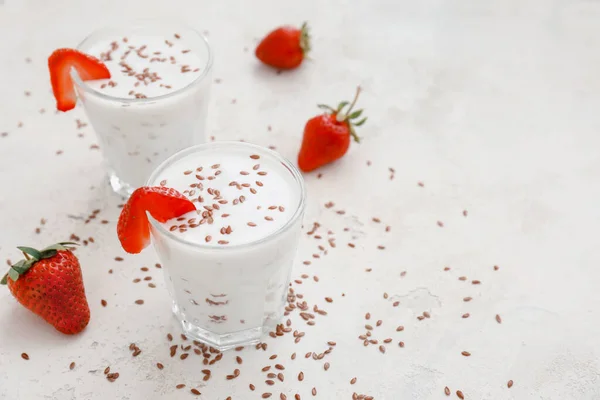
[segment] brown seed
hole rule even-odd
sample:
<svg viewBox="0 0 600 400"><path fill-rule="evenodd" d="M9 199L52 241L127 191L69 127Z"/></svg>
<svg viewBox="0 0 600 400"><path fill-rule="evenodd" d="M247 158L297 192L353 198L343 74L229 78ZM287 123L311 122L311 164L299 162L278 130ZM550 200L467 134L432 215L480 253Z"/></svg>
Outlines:
<svg viewBox="0 0 600 400"><path fill-rule="evenodd" d="M280 364L276 364L275 367L276 369L281 370L285 370L285 367L284 366Z"/></svg>
<svg viewBox="0 0 600 400"><path fill-rule="evenodd" d="M499 266L496 265L492 268L496 271L499 270Z"/></svg>
<svg viewBox="0 0 600 400"><path fill-rule="evenodd" d="M400 341L399 343L399 347L403 348L405 345L403 341Z"/></svg>
<svg viewBox="0 0 600 400"><path fill-rule="evenodd" d="M252 154L254 155L250 155L251 160L252 159L256 159L255 160L260 158L260 156L258 155Z"/></svg>
<svg viewBox="0 0 600 400"><path fill-rule="evenodd" d="M196 395L200 395L201 393L201 392L194 388L192 388L191 391L192 394Z"/></svg>
<svg viewBox="0 0 600 400"><path fill-rule="evenodd" d="M365 319L369 320L371 316L371 314L367 312L365 315Z"/></svg>
<svg viewBox="0 0 600 400"><path fill-rule="evenodd" d="M169 333L167 334L167 338L170 342L171 341L173 340L173 336Z"/></svg>
<svg viewBox="0 0 600 400"><path fill-rule="evenodd" d="M269 398L272 396L272 393L266 392L264 393L263 393L261 397L264 399Z"/></svg>
<svg viewBox="0 0 600 400"><path fill-rule="evenodd" d="M105 368L104 373L106 376L110 371L110 366L109 366Z"/></svg>
<svg viewBox="0 0 600 400"><path fill-rule="evenodd" d="M253 384L249 384L249 388L252 392L253 391L255 390L255 386Z"/></svg>
<svg viewBox="0 0 600 400"><path fill-rule="evenodd" d="M425 311L424 313L423 311L423 316L426 318L430 318L431 316L429 312Z"/></svg>
<svg viewBox="0 0 600 400"><path fill-rule="evenodd" d="M328 362L327 361L324 365L324 370L327 371L330 367L330 363Z"/></svg>
<svg viewBox="0 0 600 400"><path fill-rule="evenodd" d="M135 304L141 305L144 304L144 300L140 299L139 299L135 301Z"/></svg>
<svg viewBox="0 0 600 400"><path fill-rule="evenodd" d="M507 387L510 388L513 386L513 380L509 380L507 383Z"/></svg>
<svg viewBox="0 0 600 400"><path fill-rule="evenodd" d="M462 281L466 281L467 278L464 276L460 276L462 277L457 278Z"/></svg>
<svg viewBox="0 0 600 400"><path fill-rule="evenodd" d="M276 383L272 380L265 380L265 383L270 386L274 385Z"/></svg>
<svg viewBox="0 0 600 400"><path fill-rule="evenodd" d="M295 394L295 400L301 400L301 398L299 394Z"/></svg>
<svg viewBox="0 0 600 400"><path fill-rule="evenodd" d="M350 381L351 386L352 385L356 383L357 379L355 376L354 379L353 377Z"/></svg>
<svg viewBox="0 0 600 400"><path fill-rule="evenodd" d="M474 285L481 284L481 281L477 280L472 280L472 284Z"/></svg>
<svg viewBox="0 0 600 400"><path fill-rule="evenodd" d="M102 299L101 301L101 305L104 307L108 306L107 305L107 304L106 300Z"/></svg>
<svg viewBox="0 0 600 400"><path fill-rule="evenodd" d="M461 354L466 357L470 356L472 354L467 351L462 351Z"/></svg>
<svg viewBox="0 0 600 400"><path fill-rule="evenodd" d="M280 394L280 400L287 400L287 396L285 394L281 393Z"/></svg>
<svg viewBox="0 0 600 400"><path fill-rule="evenodd" d="M464 303L465 302L468 302L472 300L472 297L467 297L463 298Z"/></svg>
<svg viewBox="0 0 600 400"><path fill-rule="evenodd" d="M180 355L180 359L183 360L185 360L189 355L188 353L184 353Z"/></svg>
<svg viewBox="0 0 600 400"><path fill-rule="evenodd" d="M157 363L156 365L159 370L162 370L164 367L162 363Z"/></svg>
<svg viewBox="0 0 600 400"><path fill-rule="evenodd" d="M386 346L380 345L379 347L379 351L384 354L386 350L385 347Z"/></svg>
<svg viewBox="0 0 600 400"><path fill-rule="evenodd" d="M404 329L404 327L402 326L398 326L396 329L397 332L403 331Z"/></svg>
<svg viewBox="0 0 600 400"><path fill-rule="evenodd" d="M462 318L469 318L470 314L468 313L466 313L462 315Z"/></svg>
<svg viewBox="0 0 600 400"><path fill-rule="evenodd" d="M316 388L313 387L311 392L313 396L316 396L317 395L317 391Z"/></svg>
<svg viewBox="0 0 600 400"><path fill-rule="evenodd" d="M451 392L449 388L446 386L444 389L444 394L445 392L446 396L450 396Z"/></svg>
<svg viewBox="0 0 600 400"><path fill-rule="evenodd" d="M71 362L69 366L69 369L72 370L74 369L76 365L75 362Z"/></svg>
<svg viewBox="0 0 600 400"><path fill-rule="evenodd" d="M382 320L378 320L376 324L377 327L381 326L383 321Z"/></svg>
<svg viewBox="0 0 600 400"><path fill-rule="evenodd" d="M495 318L497 322L497 323L501 324L502 322L502 320L499 314L496 314Z"/></svg>
<svg viewBox="0 0 600 400"><path fill-rule="evenodd" d="M185 387L187 385L183 384L180 384L176 385L177 390L178 389L181 389Z"/></svg>
<svg viewBox="0 0 600 400"><path fill-rule="evenodd" d="M459 399L464 400L464 394L461 392L463 391L457 390L456 394Z"/></svg>
<svg viewBox="0 0 600 400"><path fill-rule="evenodd" d="M303 381L304 377L304 373L301 371L298 375L298 379L299 381Z"/></svg>
<svg viewBox="0 0 600 400"><path fill-rule="evenodd" d="M247 225L251 227L255 227L257 226L256 224L252 222L248 222Z"/></svg>

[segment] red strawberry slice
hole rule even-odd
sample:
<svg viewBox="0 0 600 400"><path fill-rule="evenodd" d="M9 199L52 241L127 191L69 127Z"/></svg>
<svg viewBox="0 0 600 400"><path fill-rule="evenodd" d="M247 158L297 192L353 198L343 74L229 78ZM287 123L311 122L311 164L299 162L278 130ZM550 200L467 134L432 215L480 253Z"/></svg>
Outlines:
<svg viewBox="0 0 600 400"><path fill-rule="evenodd" d="M139 253L150 244L150 231L148 218L146 212L149 212L153 218L160 222L165 222L169 220L180 216L196 209L193 203L180 193L174 189L165 187L142 187L135 190L122 210L118 221L117 230L118 237L124 250L129 253Z"/></svg>
<svg viewBox="0 0 600 400"><path fill-rule="evenodd" d="M55 50L48 59L48 64L53 92L55 98L57 102L57 109L61 111L67 111L73 109L76 104L76 96L70 73L71 68L75 68L82 80L110 79L111 75L106 65L96 58L74 49L63 48Z"/></svg>

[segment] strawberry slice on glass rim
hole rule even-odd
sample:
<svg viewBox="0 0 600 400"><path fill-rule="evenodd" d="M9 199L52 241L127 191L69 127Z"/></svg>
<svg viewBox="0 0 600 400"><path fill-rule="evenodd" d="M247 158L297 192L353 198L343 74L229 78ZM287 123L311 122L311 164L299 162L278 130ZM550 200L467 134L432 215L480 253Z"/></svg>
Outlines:
<svg viewBox="0 0 600 400"><path fill-rule="evenodd" d="M158 186L156 187L142 187L135 190L121 211L117 226L117 231L118 237L123 248L127 252L133 254L139 253L150 244L150 229L147 213L149 213L153 218L162 223L185 214L196 209L195 205L177 190L171 188Z"/></svg>
<svg viewBox="0 0 600 400"><path fill-rule="evenodd" d="M62 48L54 51L48 58L48 65L53 93L57 103L57 109L64 112L72 109L75 107L77 99L71 75L71 68L75 69L83 81L91 80L106 79L112 78L110 72L104 63L98 59L92 56L81 52L75 49Z"/></svg>

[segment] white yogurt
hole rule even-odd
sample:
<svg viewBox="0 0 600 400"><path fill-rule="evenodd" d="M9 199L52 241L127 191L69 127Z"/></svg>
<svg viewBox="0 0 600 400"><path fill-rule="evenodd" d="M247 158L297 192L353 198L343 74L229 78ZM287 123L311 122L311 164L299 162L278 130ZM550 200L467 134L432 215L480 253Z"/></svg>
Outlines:
<svg viewBox="0 0 600 400"><path fill-rule="evenodd" d="M210 52L204 39L192 30L173 31L143 26L131 30L100 32L93 35L81 44L79 49L101 59L111 71L111 79L91 81L76 85L88 116L98 136L110 176L113 189L123 194L129 193L136 187L143 185L150 173L158 164L177 151L195 144L204 142L204 129L209 96L210 78Z"/></svg>
<svg viewBox="0 0 600 400"><path fill-rule="evenodd" d="M224 348L260 338L263 329L272 329L282 315L300 231L303 202L302 178L295 168L283 163L281 158L275 153L259 147L242 143L213 143L187 151L153 176L151 185L162 185L174 188L183 193L196 205L197 210L163 224L153 223L152 231L155 245L164 267L169 288L174 301L174 311L182 321L185 332L220 348Z"/></svg>

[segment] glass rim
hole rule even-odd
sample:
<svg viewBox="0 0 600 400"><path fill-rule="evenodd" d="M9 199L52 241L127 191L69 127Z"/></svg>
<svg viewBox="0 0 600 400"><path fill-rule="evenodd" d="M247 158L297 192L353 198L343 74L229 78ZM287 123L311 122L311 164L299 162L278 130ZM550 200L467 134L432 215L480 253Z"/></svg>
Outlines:
<svg viewBox="0 0 600 400"><path fill-rule="evenodd" d="M217 147L222 145L227 146L241 147L255 150L259 152L266 153L273 157L278 161L282 163L285 168L289 170L300 189L300 196L298 204L292 216L280 228L261 238L250 242L225 246L220 246L208 245L204 243L185 240L166 229L161 223L157 221L148 213L148 217L151 225L164 236L185 246L192 247L198 250L209 251L234 251L259 246L268 242L279 236L289 230L302 215L306 205L306 189L304 179L299 169L285 157L277 152L262 146L252 143L237 141L218 141L204 143L188 147L172 155L155 168L146 182L146 186L156 186L154 182L159 174L165 170L169 165L178 160L201 149L208 149Z"/></svg>
<svg viewBox="0 0 600 400"><path fill-rule="evenodd" d="M144 25L158 24L162 23L177 24L194 33L202 40L208 52L208 57L201 74L185 86L174 91L158 96L147 98L134 98L113 96L99 91L93 88L81 79L75 68L71 68L70 75L75 84L86 92L103 99L113 101L117 101L128 104L137 104L150 103L169 98L182 93L202 82L208 75L212 68L213 60L213 53L207 37L189 25L181 21L167 19L148 18L144 19L137 19L129 21L132 29ZM81 51L81 47L89 40L95 36L102 33L118 27L125 26L124 24L116 24L112 25L108 25L93 31L89 34L77 45L76 49Z"/></svg>

